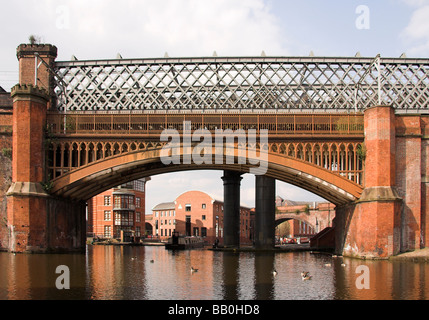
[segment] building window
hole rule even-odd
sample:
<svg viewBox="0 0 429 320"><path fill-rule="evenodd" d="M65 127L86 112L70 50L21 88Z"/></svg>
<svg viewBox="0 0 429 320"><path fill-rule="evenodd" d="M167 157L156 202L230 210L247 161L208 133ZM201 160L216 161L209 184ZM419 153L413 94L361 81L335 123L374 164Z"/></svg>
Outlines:
<svg viewBox="0 0 429 320"><path fill-rule="evenodd" d="M104 237L107 238L111 238L111 227L110 225L106 225L105 227L104 225Z"/></svg>
<svg viewBox="0 0 429 320"><path fill-rule="evenodd" d="M105 212L104 210L104 221L111 221L111 211L106 210Z"/></svg>
<svg viewBox="0 0 429 320"><path fill-rule="evenodd" d="M199 228L198 227L194 227L193 230L193 235L195 236L199 236Z"/></svg>
<svg viewBox="0 0 429 320"><path fill-rule="evenodd" d="M206 209L206 204L202 204L202 209Z"/></svg>
<svg viewBox="0 0 429 320"><path fill-rule="evenodd" d="M202 215L202 220L205 221L206 219L206 215Z"/></svg>
<svg viewBox="0 0 429 320"><path fill-rule="evenodd" d="M139 208L141 207L141 198L140 197L136 197L136 207Z"/></svg>
<svg viewBox="0 0 429 320"><path fill-rule="evenodd" d="M186 212L190 212L191 210L191 204L186 204L185 206L185 210Z"/></svg>
<svg viewBox="0 0 429 320"><path fill-rule="evenodd" d="M135 237L136 235L136 237L140 237L141 235L141 228L140 227L136 227Z"/></svg>
<svg viewBox="0 0 429 320"><path fill-rule="evenodd" d="M141 180L137 180L133 181L133 184L132 189L139 191L144 192L145 182Z"/></svg>
<svg viewBox="0 0 429 320"><path fill-rule="evenodd" d="M133 215L126 211L118 211L120 212L115 212L115 225L120 226L132 226L134 225L133 220Z"/></svg>
<svg viewBox="0 0 429 320"><path fill-rule="evenodd" d="M201 237L207 237L207 228L206 227L202 227L201 230Z"/></svg>
<svg viewBox="0 0 429 320"><path fill-rule="evenodd" d="M141 213L140 212L136 212L136 222L141 222Z"/></svg>
<svg viewBox="0 0 429 320"><path fill-rule="evenodd" d="M159 215L158 211L155 211L155 217L158 217Z"/></svg>
<svg viewBox="0 0 429 320"><path fill-rule="evenodd" d="M121 208L120 206L121 202L121 198L119 196L115 196L117 197L114 197L114 208Z"/></svg>
<svg viewBox="0 0 429 320"><path fill-rule="evenodd" d="M111 204L110 200L110 196L104 196L104 206L110 206Z"/></svg>
<svg viewBox="0 0 429 320"><path fill-rule="evenodd" d="M115 196L114 199L114 208L117 209L134 209L134 196L132 195L123 195L119 196Z"/></svg>

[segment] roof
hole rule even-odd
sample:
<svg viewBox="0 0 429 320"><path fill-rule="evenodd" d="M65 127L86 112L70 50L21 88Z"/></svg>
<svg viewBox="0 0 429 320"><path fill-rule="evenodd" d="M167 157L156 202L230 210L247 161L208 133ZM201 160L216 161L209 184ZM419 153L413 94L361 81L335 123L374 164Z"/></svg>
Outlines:
<svg viewBox="0 0 429 320"><path fill-rule="evenodd" d="M312 207L316 207L321 204L329 203L330 202L322 201L323 202L317 201L296 201L282 198L278 196L277 195L276 200L280 202L279 205L280 206L304 206L306 205Z"/></svg>
<svg viewBox="0 0 429 320"><path fill-rule="evenodd" d="M163 210L170 210L175 209L175 202L167 202L165 203L161 203L157 205L152 208L152 211Z"/></svg>
<svg viewBox="0 0 429 320"><path fill-rule="evenodd" d="M211 198L213 204L215 202L219 203L224 204L224 201L219 199L214 198L213 196L205 192L197 190L188 190L177 197L176 199L185 194L189 192L198 192L202 194L204 194ZM247 209L251 209L251 208L242 204L240 204L240 208Z"/></svg>

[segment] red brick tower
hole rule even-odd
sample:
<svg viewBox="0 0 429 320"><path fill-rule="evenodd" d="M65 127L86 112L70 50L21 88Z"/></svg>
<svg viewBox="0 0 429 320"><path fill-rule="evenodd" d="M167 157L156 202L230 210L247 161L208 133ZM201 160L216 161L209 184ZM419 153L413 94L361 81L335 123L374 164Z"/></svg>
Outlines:
<svg viewBox="0 0 429 320"><path fill-rule="evenodd" d="M398 195L395 185L395 172L396 168L395 157L395 118L394 109L389 106L377 106L365 110L365 188L361 197L353 208L348 212L349 218L349 227L344 250L346 255L385 258L399 253L400 249L401 215L402 200Z"/></svg>
<svg viewBox="0 0 429 320"><path fill-rule="evenodd" d="M48 100L48 95L46 91L29 85L18 85L12 88L13 106L13 129L12 184L8 192L8 221L10 232L10 251L21 252L44 246L46 235L46 200L47 194L40 183L44 180L44 158L43 131L46 120L46 111Z"/></svg>
<svg viewBox="0 0 429 320"><path fill-rule="evenodd" d="M18 252L72 251L81 250L85 242L85 203L53 198L46 191L42 183L48 181L45 170L45 147L44 130L46 126L46 117L47 111L50 107L53 95L53 86L50 68L53 64L57 54L57 48L51 45L30 45L22 44L16 49L20 67L19 75L19 84L12 89L11 95L13 99L13 125L12 184L7 194L8 198L7 208L9 237L9 251Z"/></svg>
<svg viewBox="0 0 429 320"><path fill-rule="evenodd" d="M46 114L50 100L51 83L48 68L41 62L41 58L48 64L52 64L57 54L56 48L50 45L24 45L18 46L17 53L20 67L19 76L19 84L12 88L11 94L13 101L13 129L12 184L8 192L8 223L10 235L9 250L14 252L37 251L41 248L45 248L47 244L47 221L46 216L48 195L41 183L46 180L45 171L44 129L46 125Z"/></svg>

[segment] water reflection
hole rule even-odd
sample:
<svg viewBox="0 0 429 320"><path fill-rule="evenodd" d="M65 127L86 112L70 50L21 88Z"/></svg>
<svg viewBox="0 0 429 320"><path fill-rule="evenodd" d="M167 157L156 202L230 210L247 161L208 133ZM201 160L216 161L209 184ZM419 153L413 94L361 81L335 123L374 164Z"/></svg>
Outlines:
<svg viewBox="0 0 429 320"><path fill-rule="evenodd" d="M274 254L266 253L256 253L255 256L255 271L254 269L255 277L255 300L272 300L274 297L274 280L272 272L274 268Z"/></svg>
<svg viewBox="0 0 429 320"><path fill-rule="evenodd" d="M324 300L343 299L355 300L370 299L401 299L424 300L428 299L429 274L429 264L425 263L353 260L307 253L251 253L215 252L203 250L197 250L176 252L168 251L161 247L135 247L89 246L86 255L15 255L7 253L0 253L0 299L20 300L41 299L84 299L105 300L110 299L169 300L261 300L320 299ZM54 284L58 276L55 271L58 265L67 265L70 270L70 290L58 290ZM356 286L357 273L356 268L363 264L369 267L369 290L359 290ZM302 281L300 273L308 270L313 277L311 281ZM274 268L279 272L275 277L271 272ZM198 272L191 272L191 267L198 268Z"/></svg>

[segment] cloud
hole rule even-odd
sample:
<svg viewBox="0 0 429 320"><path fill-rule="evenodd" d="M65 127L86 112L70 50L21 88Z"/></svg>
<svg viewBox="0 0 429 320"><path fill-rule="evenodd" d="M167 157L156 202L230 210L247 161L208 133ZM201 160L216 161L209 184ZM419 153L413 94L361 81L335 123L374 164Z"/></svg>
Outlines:
<svg viewBox="0 0 429 320"><path fill-rule="evenodd" d="M403 40L409 47L407 51L410 55L417 56L428 56L429 54L429 1L425 1L421 0L420 1L414 0L415 1L408 0L409 4L417 6L419 7L414 11L412 15L409 23L403 31L400 36Z"/></svg>
<svg viewBox="0 0 429 320"><path fill-rule="evenodd" d="M215 0L211 1L191 0L145 0L141 1L133 0L116 1L112 0L80 0L68 1L40 0L28 2L34 7L32 21L44 38L58 46L60 53L62 49L75 51L65 53L67 60L74 52L78 58L90 59L113 58L117 52L128 58L163 56L166 51L172 56L210 56L215 50L220 56L231 55L259 55L263 50L269 54L286 54L287 50L283 46L286 40L282 36L277 17L271 11L271 7L263 0Z"/></svg>
<svg viewBox="0 0 429 320"><path fill-rule="evenodd" d="M326 201L326 200L310 192L287 183L281 181L277 181L276 186L276 194L284 199L299 201L320 201Z"/></svg>
<svg viewBox="0 0 429 320"><path fill-rule="evenodd" d="M401 1L407 5L411 6L420 7L424 5L429 4L429 0L403 0Z"/></svg>

